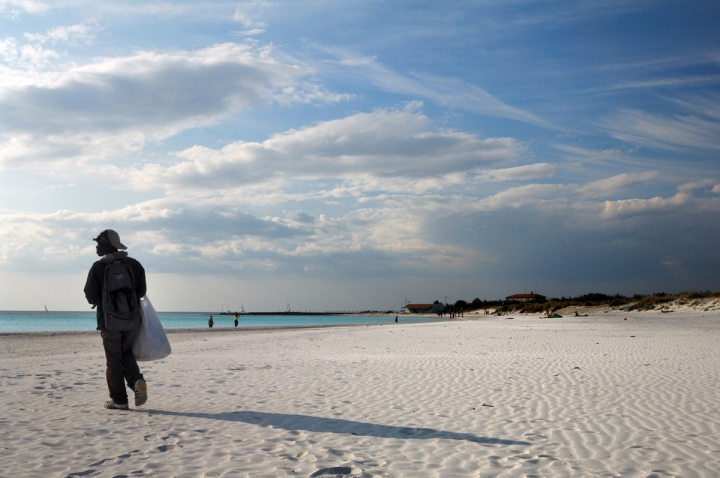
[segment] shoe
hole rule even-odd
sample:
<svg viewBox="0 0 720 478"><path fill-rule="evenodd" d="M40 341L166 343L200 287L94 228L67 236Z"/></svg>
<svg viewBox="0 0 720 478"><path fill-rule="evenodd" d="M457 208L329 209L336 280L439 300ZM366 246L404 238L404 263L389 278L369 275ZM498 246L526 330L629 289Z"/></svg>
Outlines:
<svg viewBox="0 0 720 478"><path fill-rule="evenodd" d="M129 410L129 406L128 403L120 404L113 402L115 401L109 400L104 403L104 408L109 409L125 410Z"/></svg>
<svg viewBox="0 0 720 478"><path fill-rule="evenodd" d="M135 394L135 406L140 406L146 403L147 399L147 387L146 383L144 379L140 379L135 382L134 388Z"/></svg>

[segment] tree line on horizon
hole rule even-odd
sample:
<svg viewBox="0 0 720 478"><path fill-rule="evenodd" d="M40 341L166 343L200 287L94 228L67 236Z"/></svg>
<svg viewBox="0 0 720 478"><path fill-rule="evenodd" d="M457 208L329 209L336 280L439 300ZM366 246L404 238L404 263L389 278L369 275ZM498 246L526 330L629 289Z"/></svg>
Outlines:
<svg viewBox="0 0 720 478"><path fill-rule="evenodd" d="M592 306L607 305L611 307L618 307L627 306L627 310L647 310L655 308L657 305L678 300L682 304L690 301L714 297L720 297L720 291L713 292L709 291L699 291L683 292L674 294L662 292L649 294L635 294L631 296L626 296L619 294L610 295L602 293L589 293L574 297L547 298L543 300L535 300L527 302L521 302L502 300L483 300L476 298L469 302L460 299L453 304L445 304L455 313L489 309L499 310L503 312L518 312L535 313L548 311L552 312L570 306ZM436 299L435 304L441 304Z"/></svg>

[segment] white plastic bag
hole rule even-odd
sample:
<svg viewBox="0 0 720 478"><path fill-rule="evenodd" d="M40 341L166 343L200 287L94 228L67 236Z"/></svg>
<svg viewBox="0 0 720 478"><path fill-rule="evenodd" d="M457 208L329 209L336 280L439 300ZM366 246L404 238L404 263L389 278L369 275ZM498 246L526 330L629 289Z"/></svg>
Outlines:
<svg viewBox="0 0 720 478"><path fill-rule="evenodd" d="M155 310L147 295L141 299L142 313L143 318L139 335L137 337L133 346L133 354L137 361L150 361L157 360L167 357L171 352L171 347L169 341Z"/></svg>

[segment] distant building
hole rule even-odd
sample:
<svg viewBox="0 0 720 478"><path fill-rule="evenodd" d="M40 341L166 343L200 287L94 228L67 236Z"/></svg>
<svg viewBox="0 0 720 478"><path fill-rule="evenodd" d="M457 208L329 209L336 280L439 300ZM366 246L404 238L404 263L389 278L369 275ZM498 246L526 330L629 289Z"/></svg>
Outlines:
<svg viewBox="0 0 720 478"><path fill-rule="evenodd" d="M506 297L506 301L523 302L541 302L545 301L546 297L540 294L536 294L532 292L528 294L516 294Z"/></svg>
<svg viewBox="0 0 720 478"><path fill-rule="evenodd" d="M430 304L407 304L402 310L403 313L414 314L428 314L432 313L434 314L444 312L446 305L440 304L428 303Z"/></svg>

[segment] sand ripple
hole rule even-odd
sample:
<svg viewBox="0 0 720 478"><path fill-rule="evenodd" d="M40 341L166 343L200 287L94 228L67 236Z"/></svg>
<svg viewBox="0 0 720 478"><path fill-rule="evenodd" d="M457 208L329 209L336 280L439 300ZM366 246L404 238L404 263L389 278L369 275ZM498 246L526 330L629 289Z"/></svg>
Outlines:
<svg viewBox="0 0 720 478"><path fill-rule="evenodd" d="M378 326L190 336L173 344L173 354L166 360L141 365L149 384L150 401L138 410L110 412L102 408L106 390L100 338L94 346L85 335L76 340L85 347L72 354L73 336L66 336L60 350L22 356L22 346L13 341L13 355L0 358L0 476L116 476L490 477L590 476L617 477L720 476L720 397L720 317L677 313L673 317L633 314L627 322L611 314L580 319L492 318L448 323Z"/></svg>

